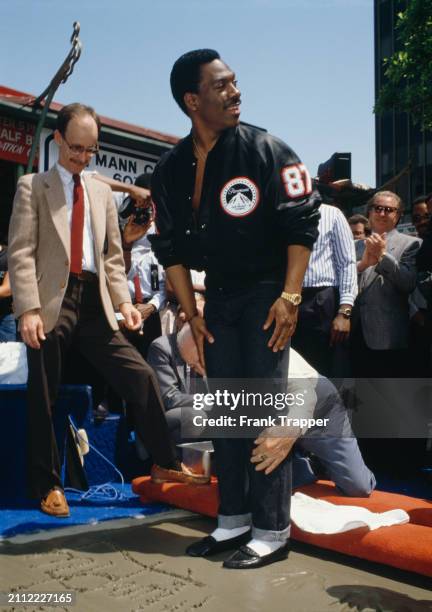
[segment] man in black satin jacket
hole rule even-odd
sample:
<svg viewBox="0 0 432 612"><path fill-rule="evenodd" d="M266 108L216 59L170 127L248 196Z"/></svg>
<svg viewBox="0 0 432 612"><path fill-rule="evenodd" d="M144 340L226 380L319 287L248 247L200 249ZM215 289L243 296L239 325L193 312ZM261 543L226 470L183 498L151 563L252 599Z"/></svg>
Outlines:
<svg viewBox="0 0 432 612"><path fill-rule="evenodd" d="M235 75L214 50L204 49L183 54L175 63L171 75L173 97L192 122L192 132L161 159L153 174L152 193L156 208L157 234L151 240L154 251L164 268L191 326L202 364L206 369L211 388L213 379L244 379L286 380L290 338L294 331L303 278L317 233L319 197L312 189L309 173L297 156L285 143L261 130L239 122L241 98ZM240 547L224 564L225 568L236 569L258 567L287 557L288 549L291 476L290 450L300 432L292 430L271 438L265 430L255 442L242 431L236 439L215 436L214 443L220 498L218 527L211 535L189 546L187 553L193 556L205 556ZM190 267L206 271L206 306L203 318L197 314L189 271Z"/></svg>

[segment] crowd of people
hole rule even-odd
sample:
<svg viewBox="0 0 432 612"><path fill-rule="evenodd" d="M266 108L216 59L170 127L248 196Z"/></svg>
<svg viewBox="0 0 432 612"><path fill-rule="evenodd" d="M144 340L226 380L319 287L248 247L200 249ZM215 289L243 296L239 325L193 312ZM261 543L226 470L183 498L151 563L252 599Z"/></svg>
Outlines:
<svg viewBox="0 0 432 612"><path fill-rule="evenodd" d="M315 460L347 495L369 495L375 485L374 475L365 465L338 390L327 378L431 376L431 348L430 245L432 196L414 201L411 215L419 236L406 235L396 229L403 213L403 201L392 191L377 191L367 204L366 216L356 215L347 220L339 208L322 202L304 164L286 144L263 131L239 122L241 97L235 75L214 50L204 49L182 55L174 65L170 80L174 98L191 122L192 132L159 161L152 176L142 175L130 186L84 170L98 147L100 120L91 107L73 103L59 110L55 138L59 151L58 161L49 172L24 176L19 181L11 219L7 261L0 249L0 339L10 340L11 300L28 357L29 483L44 512L58 517L70 515L60 476L61 470L52 418L57 392L72 354L80 354L74 382L94 383L97 414L116 409L128 412L142 453L153 457L152 480L204 483L209 477L191 471L178 460L174 443L180 439L181 410L189 407L197 382L205 373L209 379L289 379L304 374L316 382L310 414L330 414L339 429L320 440L295 427L279 436L262 434L256 439L213 439L220 498L218 526L211 535L189 546L188 555L203 556L238 548L223 566L232 569L258 567L284 558L288 555L289 517L293 466L294 484L316 476ZM415 264L420 256L421 277Z"/></svg>

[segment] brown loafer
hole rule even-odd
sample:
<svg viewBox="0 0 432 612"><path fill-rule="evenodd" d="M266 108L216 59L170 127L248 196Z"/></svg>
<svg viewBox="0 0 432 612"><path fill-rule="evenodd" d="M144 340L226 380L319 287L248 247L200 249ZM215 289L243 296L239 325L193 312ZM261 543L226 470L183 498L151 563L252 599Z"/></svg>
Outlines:
<svg viewBox="0 0 432 612"><path fill-rule="evenodd" d="M182 469L180 470L170 469L161 467L155 464L151 470L151 478L154 483L174 482L178 482L192 484L208 484L210 480L210 476L206 476L201 474L196 474L187 469L183 464L181 465Z"/></svg>
<svg viewBox="0 0 432 612"><path fill-rule="evenodd" d="M45 498L41 499L41 510L45 513L52 516L59 517L70 517L70 511L65 497L64 492L58 489L51 489Z"/></svg>

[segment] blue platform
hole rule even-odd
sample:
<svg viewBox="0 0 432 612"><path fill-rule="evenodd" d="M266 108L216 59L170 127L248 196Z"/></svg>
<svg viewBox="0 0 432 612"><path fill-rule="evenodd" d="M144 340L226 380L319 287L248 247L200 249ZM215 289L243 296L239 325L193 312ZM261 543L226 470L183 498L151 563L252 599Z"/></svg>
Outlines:
<svg viewBox="0 0 432 612"><path fill-rule="evenodd" d="M27 460L27 418L26 398L27 390L26 385L0 385L0 421L2 425L2 431L0 449L0 502L5 499L23 500L26 498L27 484L26 464ZM60 456L64 457L66 427L69 414L73 415L74 420L78 427L82 427L92 410L91 388L87 386L64 385L60 389L54 417L54 424L57 435Z"/></svg>
<svg viewBox="0 0 432 612"><path fill-rule="evenodd" d="M65 433L69 414L76 428L85 428L89 441L109 461L105 461L94 450L84 457L84 471L90 486L113 481L119 481L119 477L109 462L113 464L121 471L126 481L130 481L134 477L146 473L146 467L136 456L134 444L129 435L126 419L121 414L110 414L105 420L98 422L93 419L91 386L65 385L60 388L59 395L54 413L54 420L60 457L64 457L65 443ZM26 461L27 444L26 395L26 385L0 385L0 419L3 431L0 447L0 503L4 500L25 501L27 488Z"/></svg>
<svg viewBox="0 0 432 612"><path fill-rule="evenodd" d="M170 510L169 506L158 504L143 505L132 491L130 484L120 484L121 479L114 467L101 458L93 449L85 456L84 471L90 486L110 483L111 497L99 497L81 500L83 492L65 492L71 511L71 517L58 519L44 514L40 511L38 502L27 500L26 451L27 426L26 421L26 385L0 385L0 418L3 425L3 433L0 446L0 539L10 538L19 534L26 534L65 527L99 523L108 520L147 516ZM55 411L55 426L60 455L64 458L65 442L65 433L69 415L77 428L85 428L91 444L121 471L126 481L132 476L144 474L143 465L136 457L134 446L129 437L126 419L116 413L101 422L93 421L91 388L87 386L66 385L61 387Z"/></svg>
<svg viewBox="0 0 432 612"><path fill-rule="evenodd" d="M139 497L132 493L130 484L113 486L122 495L122 499L118 499L114 501L100 500L89 500L79 501L80 494L67 492L66 495L72 515L68 518L55 518L42 513L36 503L2 503L0 507L0 540L11 538L17 535L29 534L37 532L74 526L99 524L104 521L134 517L144 517L172 510L169 506L162 504L143 504L139 501Z"/></svg>

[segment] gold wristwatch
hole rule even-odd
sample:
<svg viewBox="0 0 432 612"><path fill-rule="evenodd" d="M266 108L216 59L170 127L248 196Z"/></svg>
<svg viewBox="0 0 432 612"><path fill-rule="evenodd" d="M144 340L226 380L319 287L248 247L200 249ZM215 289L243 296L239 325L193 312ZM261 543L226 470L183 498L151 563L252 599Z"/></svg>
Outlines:
<svg viewBox="0 0 432 612"><path fill-rule="evenodd" d="M294 293L290 293L283 291L280 297L288 301L294 305L294 306L298 306L301 302L302 298L301 294Z"/></svg>
<svg viewBox="0 0 432 612"><path fill-rule="evenodd" d="M343 316L347 319L351 319L352 309L351 307L341 307L343 308L339 308L338 313L339 314Z"/></svg>

